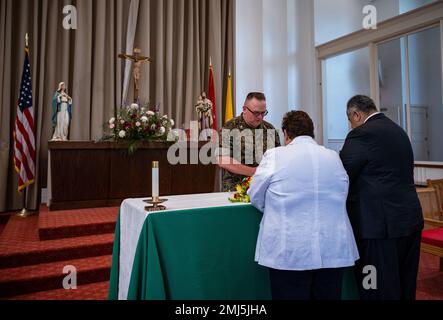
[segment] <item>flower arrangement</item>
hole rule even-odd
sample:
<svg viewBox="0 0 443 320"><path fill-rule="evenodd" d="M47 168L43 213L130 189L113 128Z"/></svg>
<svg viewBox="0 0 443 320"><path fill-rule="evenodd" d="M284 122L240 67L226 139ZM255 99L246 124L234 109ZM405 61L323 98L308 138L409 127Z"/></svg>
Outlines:
<svg viewBox="0 0 443 320"><path fill-rule="evenodd" d="M145 141L167 141L168 136L174 125L174 119L169 119L167 115L160 115L157 111L153 111L134 103L128 107L124 107L119 110L117 117L113 117L108 121L107 125L111 133L109 137L116 141L129 141L129 153L131 154L135 152L138 142Z"/></svg>
<svg viewBox="0 0 443 320"><path fill-rule="evenodd" d="M242 183L237 185L236 187L236 191L233 196L229 198L229 201L236 203L250 203L250 198L247 192L249 188L252 181L252 177L247 178L243 179Z"/></svg>

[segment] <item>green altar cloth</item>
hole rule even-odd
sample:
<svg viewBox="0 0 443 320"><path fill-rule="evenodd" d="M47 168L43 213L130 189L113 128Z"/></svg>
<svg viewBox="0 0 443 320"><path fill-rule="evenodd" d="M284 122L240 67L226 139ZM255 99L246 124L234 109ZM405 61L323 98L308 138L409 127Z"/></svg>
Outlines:
<svg viewBox="0 0 443 320"><path fill-rule="evenodd" d="M267 300L271 299L268 269L254 262L255 247L262 214L251 205L239 205L241 206L218 207L154 213L147 216L140 235L134 259L127 300ZM109 293L109 299L118 300L120 236L120 215L116 227ZM359 299L352 268L345 273L342 299Z"/></svg>

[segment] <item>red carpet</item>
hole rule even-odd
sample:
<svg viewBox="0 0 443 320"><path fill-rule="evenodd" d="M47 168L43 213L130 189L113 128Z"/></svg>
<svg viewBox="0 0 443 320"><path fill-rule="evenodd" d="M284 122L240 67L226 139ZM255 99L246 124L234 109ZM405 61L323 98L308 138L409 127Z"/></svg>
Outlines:
<svg viewBox="0 0 443 320"><path fill-rule="evenodd" d="M107 289L110 273L115 224L119 208L86 209L81 210L49 212L46 207L42 207L39 214L24 219L12 215L0 234L0 299L107 299ZM65 275L62 269L68 265L75 266L77 271L77 290L64 290L62 284Z"/></svg>
<svg viewBox="0 0 443 320"><path fill-rule="evenodd" d="M420 263L420 267L418 276L417 287L417 299L422 300L443 300L443 272L439 270L439 257L430 254L422 253Z"/></svg>
<svg viewBox="0 0 443 320"><path fill-rule="evenodd" d="M115 229L117 211L115 209L111 210L107 208L100 208L92 210L84 210L80 213L76 211L48 212L47 207L43 207L39 214L39 236L40 240L48 240L101 234L113 233Z"/></svg>
<svg viewBox="0 0 443 320"><path fill-rule="evenodd" d="M87 257L112 254L113 238L113 233L77 237L73 237L55 240L41 241L38 235L38 216L34 216L24 219L17 217L12 217L6 226L0 238L0 269L57 261L69 260Z"/></svg>
<svg viewBox="0 0 443 320"><path fill-rule="evenodd" d="M24 219L13 216L9 219L1 219L0 224L0 299L33 300L103 300L107 299L113 240L113 236L118 208L85 209L81 210L49 212L46 207L42 207L38 215ZM439 257L423 253L421 259L417 290L417 300L443 300L443 272L439 272ZM77 268L77 290L66 290L62 288L63 275L63 266L72 265Z"/></svg>
<svg viewBox="0 0 443 320"><path fill-rule="evenodd" d="M104 282L95 283L87 285L78 286L76 290L72 290L58 289L55 290L38 292L30 294L17 296L9 298L9 300L107 300L108 291L109 285L109 280Z"/></svg>

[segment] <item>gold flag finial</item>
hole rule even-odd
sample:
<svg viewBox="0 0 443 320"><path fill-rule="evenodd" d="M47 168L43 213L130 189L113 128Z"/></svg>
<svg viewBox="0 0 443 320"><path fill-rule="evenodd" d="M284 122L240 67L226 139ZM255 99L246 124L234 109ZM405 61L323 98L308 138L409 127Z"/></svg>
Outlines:
<svg viewBox="0 0 443 320"><path fill-rule="evenodd" d="M26 47L29 47L29 37L28 33L26 33L25 38L25 43Z"/></svg>

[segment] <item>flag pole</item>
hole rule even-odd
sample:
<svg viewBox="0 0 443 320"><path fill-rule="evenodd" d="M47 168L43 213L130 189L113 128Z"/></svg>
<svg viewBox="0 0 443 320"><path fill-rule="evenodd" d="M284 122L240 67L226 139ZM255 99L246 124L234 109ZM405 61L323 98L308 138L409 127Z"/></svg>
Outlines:
<svg viewBox="0 0 443 320"><path fill-rule="evenodd" d="M27 185L23 190L23 209L18 213L17 214L18 217L25 218L31 216L33 213L27 210L26 205L27 187ZM29 47L29 36L27 32L25 35L25 47L27 51Z"/></svg>
<svg viewBox="0 0 443 320"><path fill-rule="evenodd" d="M18 217L24 218L28 217L32 215L32 212L28 211L26 207L26 200L27 192L27 188L26 186L23 190L23 209L18 213L17 214Z"/></svg>

